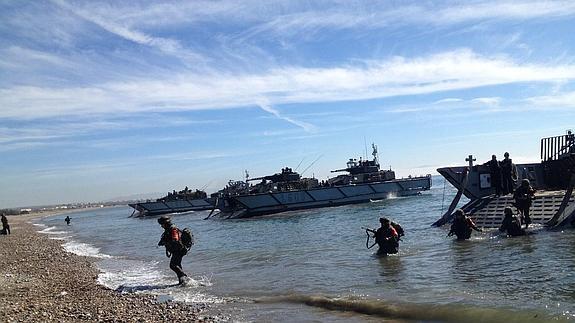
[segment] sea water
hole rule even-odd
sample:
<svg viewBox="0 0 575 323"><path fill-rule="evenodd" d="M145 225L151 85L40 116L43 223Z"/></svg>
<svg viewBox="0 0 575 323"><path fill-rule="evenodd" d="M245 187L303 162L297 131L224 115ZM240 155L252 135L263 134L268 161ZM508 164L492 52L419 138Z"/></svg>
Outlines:
<svg viewBox="0 0 575 323"><path fill-rule="evenodd" d="M173 221L179 228L190 227L194 233L197 242L183 261L183 268L192 279L187 287L176 286L176 275L168 268L169 262L163 248L157 246L162 230L155 218L130 218L131 209L127 207L109 208L66 214L73 219L68 227L63 216L48 217L38 222L38 230L62 241L65 249L76 254L93 257L101 271L98 280L101 284L124 293L147 293L158 296L159 300L208 303L212 305L210 312L239 321L286 321L295 322L318 321L334 322L390 320L396 322L432 321L437 322L522 322L575 321L575 230L549 231L542 228L533 228L536 234L523 237L507 238L494 231L473 234L472 240L461 242L446 237L448 228L435 228L430 226L446 208L456 191L449 185L445 186L442 179L435 177L432 189L418 196L391 199L363 204L285 213L248 219L226 220L214 218L203 220L209 212L193 212L172 216ZM376 247L367 250L365 227L377 228L380 216L386 216L401 224L407 233L400 243L400 254L385 257L374 256Z"/></svg>

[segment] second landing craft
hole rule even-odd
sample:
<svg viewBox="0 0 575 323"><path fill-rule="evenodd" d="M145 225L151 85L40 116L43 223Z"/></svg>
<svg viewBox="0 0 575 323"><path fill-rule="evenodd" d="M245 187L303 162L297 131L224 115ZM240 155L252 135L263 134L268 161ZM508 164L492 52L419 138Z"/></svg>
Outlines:
<svg viewBox="0 0 575 323"><path fill-rule="evenodd" d="M211 195L216 199L215 207L221 211L217 215L226 218L243 218L295 210L361 203L384 199L394 196L407 196L420 194L421 191L429 190L431 186L431 175L396 179L394 171L390 170L381 170L378 158L377 146L373 145L372 160L363 160L349 159L346 168L333 171L346 173L321 182L314 178L304 178L290 168L284 168L281 173L229 183L225 188ZM261 181L256 184L250 184L251 181Z"/></svg>

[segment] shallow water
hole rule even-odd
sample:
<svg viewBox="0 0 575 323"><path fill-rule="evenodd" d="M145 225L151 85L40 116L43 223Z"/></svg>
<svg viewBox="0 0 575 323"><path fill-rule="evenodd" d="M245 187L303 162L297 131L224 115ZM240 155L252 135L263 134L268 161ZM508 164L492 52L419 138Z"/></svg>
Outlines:
<svg viewBox="0 0 575 323"><path fill-rule="evenodd" d="M162 298L213 303L214 312L221 312L240 321L379 321L383 318L395 321L438 321L515 322L561 320L575 320L575 229L557 233L535 228L536 235L506 239L495 232L475 233L471 241L458 242L446 237L447 229L429 227L447 206L455 192L449 185L444 196L443 181L435 177L434 187L420 196L400 198L357 205L319 209L241 220L202 220L208 212L195 212L173 216L173 222L180 227L191 227L196 237L196 244L183 262L184 270L195 280L186 288L173 286L177 279L170 270L163 249L156 246L162 231L155 218L137 219L128 217L132 212L128 207L105 209L72 214L72 225L67 227L62 216L47 218L41 222L46 228L38 227L51 237L62 236L66 238L65 246L69 251L98 258L97 263L102 271L99 280L103 285L126 292L143 292L158 295ZM398 255L383 258L374 256L375 249L366 250L364 226L376 227L382 214L402 224L406 232Z"/></svg>

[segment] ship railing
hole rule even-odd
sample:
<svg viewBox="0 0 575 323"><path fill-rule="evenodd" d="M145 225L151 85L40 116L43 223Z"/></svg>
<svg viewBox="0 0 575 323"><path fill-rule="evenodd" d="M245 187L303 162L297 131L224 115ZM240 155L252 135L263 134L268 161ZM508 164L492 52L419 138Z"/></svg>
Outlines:
<svg viewBox="0 0 575 323"><path fill-rule="evenodd" d="M541 139L541 161L548 161L557 160L568 154L575 153L575 135L570 131L565 135L545 138Z"/></svg>

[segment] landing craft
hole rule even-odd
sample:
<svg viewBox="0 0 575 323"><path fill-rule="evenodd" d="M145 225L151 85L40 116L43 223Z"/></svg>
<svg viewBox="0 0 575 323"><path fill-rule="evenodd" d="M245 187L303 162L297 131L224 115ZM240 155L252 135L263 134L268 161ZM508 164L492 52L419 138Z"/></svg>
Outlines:
<svg viewBox="0 0 575 323"><path fill-rule="evenodd" d="M541 139L541 163L520 164L514 165L517 174L516 183L520 183L524 179L528 179L532 187L537 190L530 211L530 216L533 224L538 224L550 227L562 227L575 224L575 203L573 193L575 182L575 135L569 130L566 135L545 138ZM514 207L513 194L499 196L495 196L495 190L491 184L491 176L489 167L481 164L473 165L475 160L471 154L467 159L468 166L443 167L437 170L445 179L455 187L458 191L447 211L432 225L441 226L450 222L453 216L453 212L463 195L471 200L461 208L474 220L479 227L490 228L496 228L500 226L503 218L505 206Z"/></svg>
<svg viewBox="0 0 575 323"><path fill-rule="evenodd" d="M321 182L314 178L304 178L298 173L289 168L282 169L281 173L255 178L248 178L244 181L231 182L223 189L211 195L217 201L215 207L221 211L215 215L225 218L243 218L296 210L361 203L384 199L394 196L406 196L417 195L431 187L431 175L396 179L394 170L381 170L378 158L377 146L373 145L372 160L350 159L346 168L332 171L346 173ZM250 184L254 181L261 181L256 184Z"/></svg>
<svg viewBox="0 0 575 323"><path fill-rule="evenodd" d="M134 210L131 216L149 216L173 213L180 213L192 211L209 210L213 208L213 201L209 199L204 191L198 190L192 191L187 187L183 190L170 192L165 196L154 201L149 201L129 204Z"/></svg>

